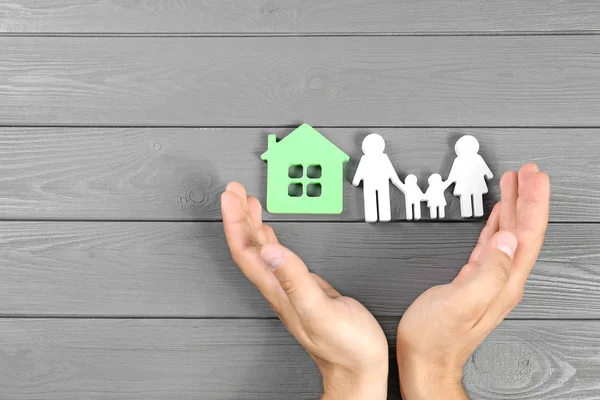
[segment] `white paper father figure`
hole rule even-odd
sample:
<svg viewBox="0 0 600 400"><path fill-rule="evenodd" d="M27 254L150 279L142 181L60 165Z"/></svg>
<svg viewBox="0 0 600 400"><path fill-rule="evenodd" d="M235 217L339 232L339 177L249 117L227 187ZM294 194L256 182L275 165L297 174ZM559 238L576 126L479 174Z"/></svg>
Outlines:
<svg viewBox="0 0 600 400"><path fill-rule="evenodd" d="M393 184L402 189L403 185L398 176L388 156L384 153L385 147L385 142L382 136L374 133L366 136L362 143L362 150L364 154L361 158L352 183L354 186L358 186L361 181L363 182L363 189L365 216L365 222L375 222L379 219L382 222L387 222L391 220L391 211L389 187L390 179Z"/></svg>
<svg viewBox="0 0 600 400"><path fill-rule="evenodd" d="M474 216L479 217L484 216L483 199L483 195L488 192L486 179L493 179L493 174L483 159L478 153L479 149L479 144L476 138L469 135L460 138L455 145L455 150L457 157L452 166L447 182L448 186L455 182L454 195L460 196L461 210L461 215L466 218Z"/></svg>

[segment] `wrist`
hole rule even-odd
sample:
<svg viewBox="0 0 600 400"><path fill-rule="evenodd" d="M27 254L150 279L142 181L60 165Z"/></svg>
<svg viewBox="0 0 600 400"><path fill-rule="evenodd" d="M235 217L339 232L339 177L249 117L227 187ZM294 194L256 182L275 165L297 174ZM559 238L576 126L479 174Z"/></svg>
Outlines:
<svg viewBox="0 0 600 400"><path fill-rule="evenodd" d="M424 383L414 382L406 382L401 379L400 384L402 399L407 400L434 400L438 399L453 400L470 400L461 383L454 383L450 384L438 382L432 379Z"/></svg>
<svg viewBox="0 0 600 400"><path fill-rule="evenodd" d="M387 387L388 374L387 370L376 373L362 374L358 374L346 372L339 372L329 373L323 376L323 383L324 393L321 400L386 400L388 385Z"/></svg>
<svg viewBox="0 0 600 400"><path fill-rule="evenodd" d="M437 365L414 362L399 359L398 361L401 393L404 400L427 400L436 399L457 400L469 400L462 384L462 368L458 368L445 365Z"/></svg>

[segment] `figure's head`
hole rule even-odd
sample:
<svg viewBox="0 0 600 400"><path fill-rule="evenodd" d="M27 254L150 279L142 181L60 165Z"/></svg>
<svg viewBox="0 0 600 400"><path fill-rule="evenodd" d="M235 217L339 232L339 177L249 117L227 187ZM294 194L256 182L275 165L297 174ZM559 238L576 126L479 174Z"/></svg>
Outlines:
<svg viewBox="0 0 600 400"><path fill-rule="evenodd" d="M417 184L418 179L417 178L414 174L411 174L407 176L405 180L405 184L412 185Z"/></svg>
<svg viewBox="0 0 600 400"><path fill-rule="evenodd" d="M438 184L442 182L442 176L436 173L434 174L433 174L429 177L428 182L431 186L432 185Z"/></svg>
<svg viewBox="0 0 600 400"><path fill-rule="evenodd" d="M455 145L455 151L457 156L473 154L477 154L479 150L479 143L477 139L473 136L469 135L465 135L458 140Z"/></svg>
<svg viewBox="0 0 600 400"><path fill-rule="evenodd" d="M365 137L362 143L362 150L365 155L382 154L385 148L385 142L382 136L376 133L372 133Z"/></svg>

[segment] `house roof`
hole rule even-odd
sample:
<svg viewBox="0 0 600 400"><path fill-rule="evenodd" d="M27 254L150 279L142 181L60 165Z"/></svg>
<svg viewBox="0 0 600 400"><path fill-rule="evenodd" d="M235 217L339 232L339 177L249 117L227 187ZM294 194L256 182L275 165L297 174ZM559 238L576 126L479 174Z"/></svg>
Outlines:
<svg viewBox="0 0 600 400"><path fill-rule="evenodd" d="M340 160L340 162L345 162L349 161L349 156L336 146L310 125L305 123L293 131L280 141L276 141L275 135L269 135L268 148L266 152L261 155L261 159L266 160L276 153L281 154L287 152L296 154L305 152L313 154L316 152L323 153L327 153L327 157L334 157Z"/></svg>

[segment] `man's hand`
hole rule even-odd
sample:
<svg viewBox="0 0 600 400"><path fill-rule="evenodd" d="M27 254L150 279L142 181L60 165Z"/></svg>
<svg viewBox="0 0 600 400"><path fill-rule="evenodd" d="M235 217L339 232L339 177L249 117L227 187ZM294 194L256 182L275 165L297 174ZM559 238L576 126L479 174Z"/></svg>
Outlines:
<svg viewBox="0 0 600 400"><path fill-rule="evenodd" d="M397 351L401 387L404 400L437 399L468 399L462 387L462 369L468 357L485 338L521 300L527 278L537 259L543 243L549 216L550 183L546 173L540 173L536 165L526 164L518 173L514 171L506 172L501 181L501 201L495 207L469 260L452 283L432 288L420 296L407 310L398 326Z"/></svg>
<svg viewBox="0 0 600 400"><path fill-rule="evenodd" d="M248 197L243 186L238 183L230 183L221 197L224 229L233 259L247 278L257 287L289 331L309 353L319 368L323 377L324 392L323 399L332 400L372 400L385 399L387 395L388 357L388 345L385 335L374 317L356 300L343 296L320 277L310 272L302 260L290 250L279 244L273 229L262 223L262 208L256 197Z"/></svg>

